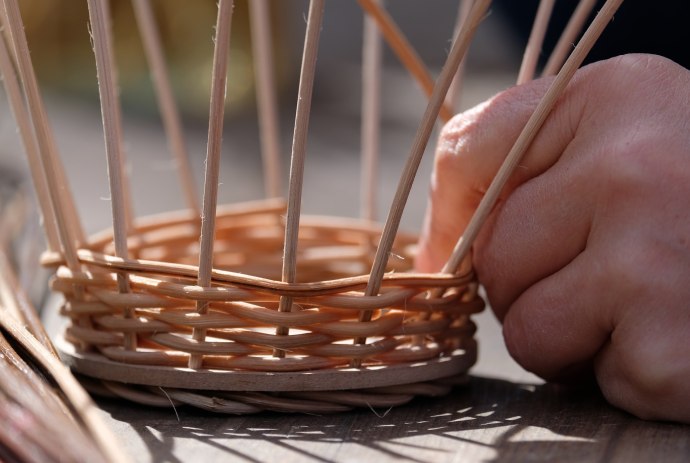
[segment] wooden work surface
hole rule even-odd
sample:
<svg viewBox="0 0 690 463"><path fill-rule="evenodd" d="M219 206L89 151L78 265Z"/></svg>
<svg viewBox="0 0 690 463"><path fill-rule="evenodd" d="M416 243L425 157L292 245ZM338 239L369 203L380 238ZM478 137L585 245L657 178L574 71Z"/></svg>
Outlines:
<svg viewBox="0 0 690 463"><path fill-rule="evenodd" d="M438 398L419 398L404 406L391 409L365 409L340 414L320 416L270 413L245 416L221 416L187 408L175 410L144 408L113 400L99 400L107 421L121 438L125 451L137 461L146 462L160 461L333 462L504 462L508 461L609 462L690 462L690 426L639 420L608 405L596 390L575 391L544 383L519 369L506 354L499 338L498 325L485 313L479 320L482 324L479 335L481 358L467 385L458 387L449 396Z"/></svg>
<svg viewBox="0 0 690 463"><path fill-rule="evenodd" d="M126 451L138 461L245 461L254 462L277 461L286 462L375 461L381 463L391 461L433 462L510 461L552 461L569 462L610 461L633 462L641 461L686 462L690 456L690 427L641 421L612 408L595 392L577 393L565 391L551 385L536 386L473 376L469 384L440 399L419 399L405 406L388 410L365 410L335 415L319 416L266 414L235 417L215 416L185 409L179 410L179 421L171 410L143 410L112 401L100 402L117 433L122 437Z"/></svg>

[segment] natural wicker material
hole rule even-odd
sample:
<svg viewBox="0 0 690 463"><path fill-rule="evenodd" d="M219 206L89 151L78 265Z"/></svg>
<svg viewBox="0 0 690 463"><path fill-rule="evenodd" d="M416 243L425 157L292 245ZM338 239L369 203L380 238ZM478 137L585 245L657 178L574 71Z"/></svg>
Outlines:
<svg viewBox="0 0 690 463"><path fill-rule="evenodd" d="M67 295L62 313L72 320L65 337L90 356L91 362L72 360L79 371L88 368L88 373L101 378L152 385L190 387L200 389L251 390L259 391L292 390L356 389L400 384L402 378L413 383L464 373L475 358L474 326L467 316L484 308L471 275L410 274L414 236L398 235L379 296L363 296L374 247L381 230L367 222L347 219L304 217L301 224L298 273L304 281L287 285L274 278L281 261L284 205L280 199L228 207L218 213L213 288L196 287L198 243L196 221L189 213L156 217L138 226L130 238L131 259L118 259L109 254L112 238L106 233L91 240L90 247L77 252L84 269L76 274L63 265L57 271L51 287ZM213 375L200 375L186 368L191 354L202 355L202 368L214 370ZM130 375L109 362L164 367L163 371L133 369ZM117 291L116 272L127 273L132 291L124 295ZM276 311L281 295L293 297L293 311ZM136 333L137 347L131 351L122 346L127 333ZM357 321L361 310L374 310L377 314L370 322ZM198 300L210 301L208 313L199 315L194 304ZM193 328L205 328L206 340L196 342L191 336ZM93 367L94 354L99 354L104 368ZM348 368L354 359L361 361L362 369ZM237 372L255 372L260 374L244 374L240 384L235 377ZM275 334L278 327L289 328L289 335ZM123 312L133 307L135 316L125 319ZM82 295L74 297L73 287L82 288ZM366 337L366 344L353 343L358 337ZM322 379L305 384L305 376ZM401 373L400 366L417 365ZM276 349L286 353L282 357L274 355ZM290 372L284 378L273 373ZM437 296L429 296L429 290L436 290ZM301 377L292 372L309 372Z"/></svg>

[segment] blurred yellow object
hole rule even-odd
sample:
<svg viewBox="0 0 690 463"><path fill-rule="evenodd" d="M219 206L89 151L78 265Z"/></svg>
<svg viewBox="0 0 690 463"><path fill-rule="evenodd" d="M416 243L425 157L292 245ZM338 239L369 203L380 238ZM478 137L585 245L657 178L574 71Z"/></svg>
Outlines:
<svg viewBox="0 0 690 463"><path fill-rule="evenodd" d="M64 0L24 0L21 5L33 61L44 88L59 88L60 92L97 100L98 92L95 79L95 65L92 51L89 46L88 13L86 2L75 2ZM183 112L194 118L207 118L213 50L213 29L216 13L216 0L151 0L155 13L176 97ZM114 27L113 33L120 88L123 105L143 113L157 112L149 72L130 0L112 0L110 4ZM229 74L226 104L230 113L243 109L254 102L253 74L247 0L236 0L230 52L232 59ZM278 18L280 14L274 14L273 27L277 61L281 60L281 47L287 47ZM282 4L277 2L273 11L280 10Z"/></svg>

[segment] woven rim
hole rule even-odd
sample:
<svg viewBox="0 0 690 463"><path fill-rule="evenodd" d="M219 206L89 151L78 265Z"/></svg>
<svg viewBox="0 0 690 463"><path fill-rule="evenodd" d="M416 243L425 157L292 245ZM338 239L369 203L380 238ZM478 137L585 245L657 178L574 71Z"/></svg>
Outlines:
<svg viewBox="0 0 690 463"><path fill-rule="evenodd" d="M63 265L58 267L51 286L67 296L61 312L71 320L64 337L78 349L71 361L76 370L92 376L135 383L199 389L199 378L212 389L238 390L231 384L244 374L241 389L259 391L352 389L410 383L464 373L474 361L474 329L468 316L483 309L473 275L410 274L415 236L401 234L396 240L379 296L363 295L380 228L365 221L333 218L303 218L300 230L298 283L282 283L274 277L281 264L284 202L275 200L240 204L218 212L212 287L196 287L198 250L197 225L191 214L181 212L140 221L129 238L131 259L113 258L109 233L98 234L78 253L83 271L73 272ZM278 301L284 296L292 297L293 311L278 312ZM117 275L126 275L132 292L118 293ZM192 355L201 358L201 369L186 369ZM208 301L207 313L197 313L196 301ZM204 329L205 337L201 342L191 337L194 330ZM374 311L371 321L359 321L362 311ZM57 265L55 256L46 255L43 263ZM135 339L136 347L127 344L127 339Z"/></svg>

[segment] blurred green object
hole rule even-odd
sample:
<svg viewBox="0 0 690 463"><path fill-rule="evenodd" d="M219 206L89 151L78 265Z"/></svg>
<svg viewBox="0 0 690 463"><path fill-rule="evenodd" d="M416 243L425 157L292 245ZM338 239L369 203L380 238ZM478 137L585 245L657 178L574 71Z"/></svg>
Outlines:
<svg viewBox="0 0 690 463"><path fill-rule="evenodd" d="M43 87L67 95L98 100L94 57L90 44L87 3L67 0L23 0L21 7L34 65ZM213 29L217 9L215 0L150 0L156 16L174 92L182 112L190 118L207 119L213 51ZM130 0L110 0L115 52L120 90L123 106L139 113L152 114L157 111L149 72ZM235 113L254 104L254 82L251 52L247 0L236 0L233 17L227 97L226 101L228 112ZM278 10L284 8L284 2L272 2L273 47L288 47ZM279 48L275 51L277 73L284 76L287 63L286 53ZM277 83L286 80L277 77Z"/></svg>

